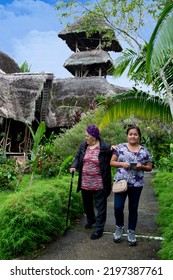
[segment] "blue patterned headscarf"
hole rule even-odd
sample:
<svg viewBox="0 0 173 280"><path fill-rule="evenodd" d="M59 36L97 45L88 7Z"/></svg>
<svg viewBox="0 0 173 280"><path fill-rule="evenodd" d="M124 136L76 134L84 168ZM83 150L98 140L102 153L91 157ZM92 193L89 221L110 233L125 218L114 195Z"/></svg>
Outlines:
<svg viewBox="0 0 173 280"><path fill-rule="evenodd" d="M86 130L88 133L89 134L95 138L98 139L100 137L100 133L98 128L94 125L89 125Z"/></svg>

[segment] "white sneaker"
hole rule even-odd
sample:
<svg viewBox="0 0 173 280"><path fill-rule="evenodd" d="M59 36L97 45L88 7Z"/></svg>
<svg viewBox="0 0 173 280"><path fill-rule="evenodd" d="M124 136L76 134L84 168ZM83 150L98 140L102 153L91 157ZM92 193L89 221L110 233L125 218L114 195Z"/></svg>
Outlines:
<svg viewBox="0 0 173 280"><path fill-rule="evenodd" d="M120 242L122 236L124 231L124 226L120 227L116 226L116 230L114 234L113 235L113 241L116 243Z"/></svg>
<svg viewBox="0 0 173 280"><path fill-rule="evenodd" d="M128 230L127 233L127 238L130 246L136 246L137 242L135 235L135 231L133 230Z"/></svg>

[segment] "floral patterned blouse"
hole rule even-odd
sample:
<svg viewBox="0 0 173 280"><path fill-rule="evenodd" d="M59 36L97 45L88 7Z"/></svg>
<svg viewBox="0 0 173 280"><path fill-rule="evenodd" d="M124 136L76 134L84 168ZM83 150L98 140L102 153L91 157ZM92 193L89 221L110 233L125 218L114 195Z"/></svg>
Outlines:
<svg viewBox="0 0 173 280"><path fill-rule="evenodd" d="M128 149L127 143L122 143L124 144L119 144L115 150L114 150L113 154L117 155L117 162L129 162L127 163L134 162L140 163L144 165L149 162L151 162L151 156L149 152L145 147L141 146L140 147L138 152L133 152ZM116 173L114 177L114 181L117 181L128 178L128 185L131 186L140 187L144 185L144 172L143 170L139 170L125 169L123 167L119 167L116 169ZM130 172L130 176L129 173L129 171ZM128 177L129 174L129 178Z"/></svg>

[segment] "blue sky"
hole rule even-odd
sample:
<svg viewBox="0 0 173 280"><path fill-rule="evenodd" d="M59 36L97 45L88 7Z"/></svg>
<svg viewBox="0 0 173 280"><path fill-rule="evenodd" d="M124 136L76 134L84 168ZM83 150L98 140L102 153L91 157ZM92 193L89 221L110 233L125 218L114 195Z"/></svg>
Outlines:
<svg viewBox="0 0 173 280"><path fill-rule="evenodd" d="M62 66L66 60L72 53L64 41L58 37L58 33L65 27L65 23L60 25L55 8L57 1L53 0L5 0L0 0L0 50L12 57L20 66L26 60L31 67L31 72L44 72L53 73L56 78L61 78L72 77L70 73ZM122 86L131 86L133 83L128 80L125 76L118 79L108 77L109 82Z"/></svg>
<svg viewBox="0 0 173 280"><path fill-rule="evenodd" d="M69 72L63 67L64 62L71 54L71 52L63 40L59 39L57 35L65 26L64 25L60 25L55 8L56 1L51 0L47 1L23 0L4 1L0 0L0 32L1 36L0 41L0 50L12 57L20 66L26 59L31 67L31 72L51 72L57 77L64 77L71 76Z"/></svg>

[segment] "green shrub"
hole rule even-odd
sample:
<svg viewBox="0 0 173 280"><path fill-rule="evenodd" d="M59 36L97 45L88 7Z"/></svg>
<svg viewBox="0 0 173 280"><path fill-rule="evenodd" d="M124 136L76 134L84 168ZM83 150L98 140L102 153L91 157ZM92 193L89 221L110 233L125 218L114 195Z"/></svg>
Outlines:
<svg viewBox="0 0 173 280"><path fill-rule="evenodd" d="M1 207L0 212L0 254L1 259L9 259L17 257L20 255L25 255L39 248L43 244L53 239L54 237L61 236L66 228L66 220L69 195L69 187L70 177L68 176L53 180L40 180L38 175L33 181L33 185L22 188L21 185L18 192L16 192L8 198ZM76 189L73 187L69 219L69 223L81 215L82 209L81 196L76 193Z"/></svg>
<svg viewBox="0 0 173 280"><path fill-rule="evenodd" d="M88 114L82 117L81 121L70 129L63 133L55 140L54 144L56 148L55 149L55 153L63 158L65 158L69 156L70 155L75 155L79 146L81 142L85 140L85 132L88 125L92 124L99 125L99 122L102 117L103 113L103 109L99 109L91 112ZM118 122L112 122L107 126L101 130L101 138L106 142L110 144L116 144L122 142L124 142L126 138L125 136L125 132L122 127L122 125L120 121L116 121Z"/></svg>
<svg viewBox="0 0 173 280"><path fill-rule="evenodd" d="M60 170L60 168L61 160L59 160L55 158L47 157L49 158L46 158L41 161L39 166L37 170L37 173L41 175L42 178L49 178L56 177L58 174Z"/></svg>
<svg viewBox="0 0 173 280"><path fill-rule="evenodd" d="M162 242L162 247L159 251L159 255L161 259L172 260L173 258L173 223L172 219L173 207L173 174L169 172L163 172L159 171L155 176L152 182L153 182L154 185L158 203L159 205L159 212L157 218L157 223L158 223L161 234L164 239Z"/></svg>
<svg viewBox="0 0 173 280"><path fill-rule="evenodd" d="M93 111L92 113L82 118L81 122L73 126L71 129L67 130L58 136L54 143L56 151L56 154L60 156L61 158L65 158L69 156L69 155L73 155L76 153L77 149L82 141L85 139L85 130L88 125L94 122L93 120L95 115Z"/></svg>
<svg viewBox="0 0 173 280"><path fill-rule="evenodd" d="M19 182L21 173L20 167L16 165L16 161L14 159L10 159L5 157L0 157L0 189L3 190L9 189L14 190L15 190Z"/></svg>

